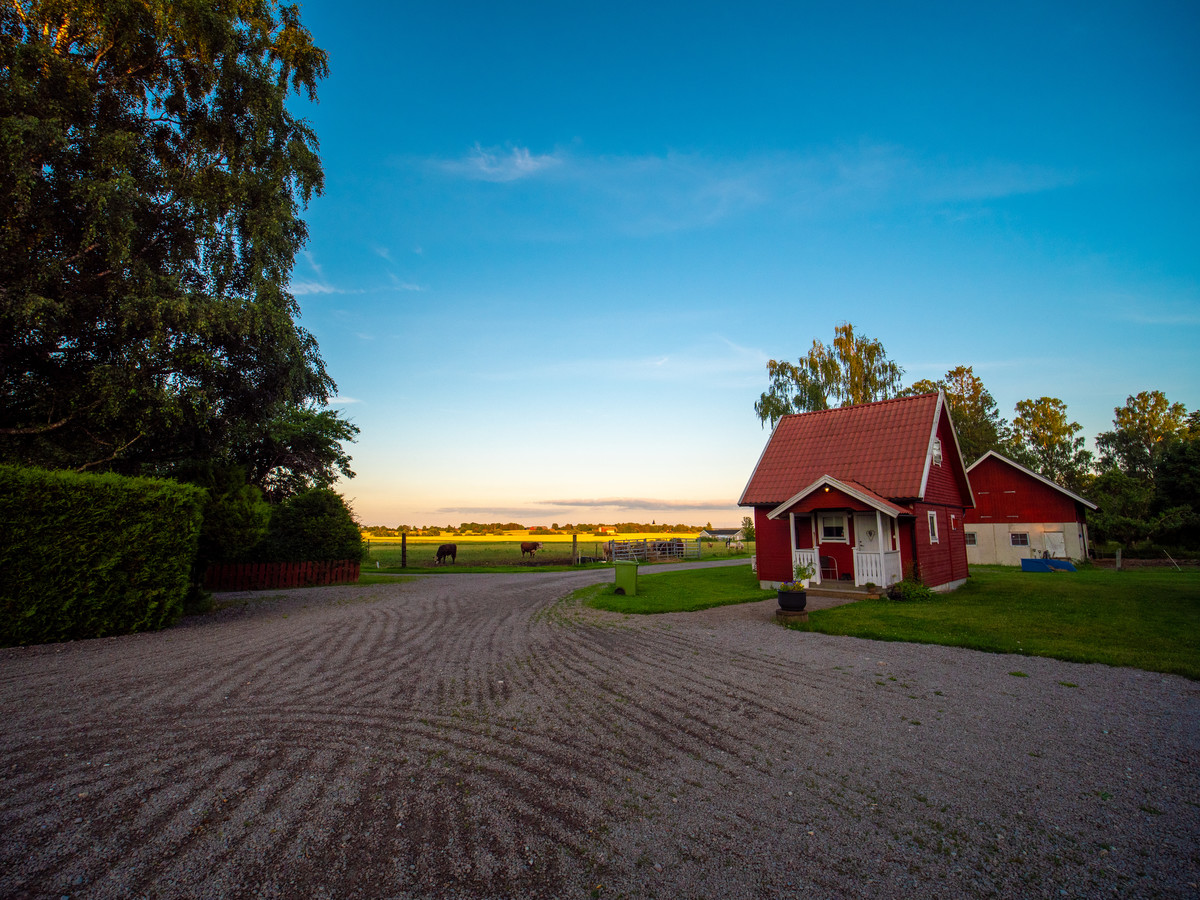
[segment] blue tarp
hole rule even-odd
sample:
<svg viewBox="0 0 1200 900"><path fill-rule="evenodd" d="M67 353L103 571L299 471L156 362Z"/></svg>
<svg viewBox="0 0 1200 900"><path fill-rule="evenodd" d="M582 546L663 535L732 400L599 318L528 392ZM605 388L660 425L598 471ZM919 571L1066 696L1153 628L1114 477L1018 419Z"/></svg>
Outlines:
<svg viewBox="0 0 1200 900"><path fill-rule="evenodd" d="M1076 567L1068 560L1051 559L1021 559L1022 570L1028 572L1050 572L1055 570L1072 572L1077 571Z"/></svg>

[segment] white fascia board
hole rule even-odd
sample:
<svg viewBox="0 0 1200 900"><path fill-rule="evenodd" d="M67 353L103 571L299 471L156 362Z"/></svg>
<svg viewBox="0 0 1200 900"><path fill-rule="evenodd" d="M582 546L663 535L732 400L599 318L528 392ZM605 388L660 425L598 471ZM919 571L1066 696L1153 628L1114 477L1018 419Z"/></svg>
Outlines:
<svg viewBox="0 0 1200 900"><path fill-rule="evenodd" d="M902 512L899 508L891 505L884 505L874 498L831 476L825 475L768 513L768 518L774 519L779 518L786 514L791 507L824 486L828 485L893 518L897 518Z"/></svg>
<svg viewBox="0 0 1200 900"><path fill-rule="evenodd" d="M969 470L962 455L961 448L957 436L957 432L953 422L952 412L947 401L945 408L946 414L950 427L950 431L954 442L956 454L965 477L971 506L975 506L973 490L970 484L969 475Z"/></svg>
<svg viewBox="0 0 1200 900"><path fill-rule="evenodd" d="M937 435L937 428L940 421L940 416L945 400L944 392L939 388L938 399L934 414L930 433L927 439L926 452L918 496L918 500L924 500L932 465L932 450L933 442ZM943 449L943 460L945 454Z"/></svg>

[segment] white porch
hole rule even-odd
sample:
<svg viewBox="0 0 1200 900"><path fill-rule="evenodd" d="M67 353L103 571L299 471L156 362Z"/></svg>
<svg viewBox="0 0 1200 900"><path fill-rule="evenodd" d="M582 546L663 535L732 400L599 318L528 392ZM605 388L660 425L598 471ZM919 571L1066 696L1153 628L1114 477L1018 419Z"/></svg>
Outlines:
<svg viewBox="0 0 1200 900"><path fill-rule="evenodd" d="M814 586L822 583L822 557L828 558L826 568L836 578L846 576L846 568L852 569L852 577L845 580L857 587L872 583L883 588L903 580L903 565L901 559L899 517L911 512L857 484L845 483L826 474L767 514L771 519L788 517L793 568L797 565L809 566L815 574L807 581ZM800 528L810 532L802 541L798 532L798 520ZM838 560L843 570L837 571Z"/></svg>
<svg viewBox="0 0 1200 900"><path fill-rule="evenodd" d="M854 584L861 587L871 582L881 587L887 587L902 580L902 565L899 551L882 551L872 552L853 549ZM813 585L819 585L822 581L819 560L819 551L815 549L796 549L793 554L794 565L807 565L812 567L815 573L808 582Z"/></svg>

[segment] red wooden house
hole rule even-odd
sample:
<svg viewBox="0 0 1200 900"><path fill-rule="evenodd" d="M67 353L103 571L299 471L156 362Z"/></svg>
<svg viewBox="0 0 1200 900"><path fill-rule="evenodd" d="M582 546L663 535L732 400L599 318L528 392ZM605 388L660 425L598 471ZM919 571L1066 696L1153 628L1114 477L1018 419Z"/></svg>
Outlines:
<svg viewBox="0 0 1200 900"><path fill-rule="evenodd" d="M966 538L968 562L972 564L1020 565L1023 558L1040 557L1045 553L1054 558L1079 559L1089 555L1086 511L1098 508L1093 503L994 451L989 451L967 469L975 492L976 506L966 514Z"/></svg>
<svg viewBox="0 0 1200 900"><path fill-rule="evenodd" d="M973 505L972 492L944 395L933 393L847 407L785 416L778 421L738 504L754 509L757 572L764 588L790 580L795 562L810 563L817 571L813 584L832 578L857 584L891 585L911 571L932 589L949 590L962 584L968 575L963 526L965 510Z"/></svg>

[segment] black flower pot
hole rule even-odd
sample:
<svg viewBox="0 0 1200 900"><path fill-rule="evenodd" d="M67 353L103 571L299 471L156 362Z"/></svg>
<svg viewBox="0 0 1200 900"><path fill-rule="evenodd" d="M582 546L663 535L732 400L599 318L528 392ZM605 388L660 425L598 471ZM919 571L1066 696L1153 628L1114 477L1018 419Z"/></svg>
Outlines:
<svg viewBox="0 0 1200 900"><path fill-rule="evenodd" d="M786 611L801 611L806 608L807 598L806 591L791 591L777 590L779 609Z"/></svg>

